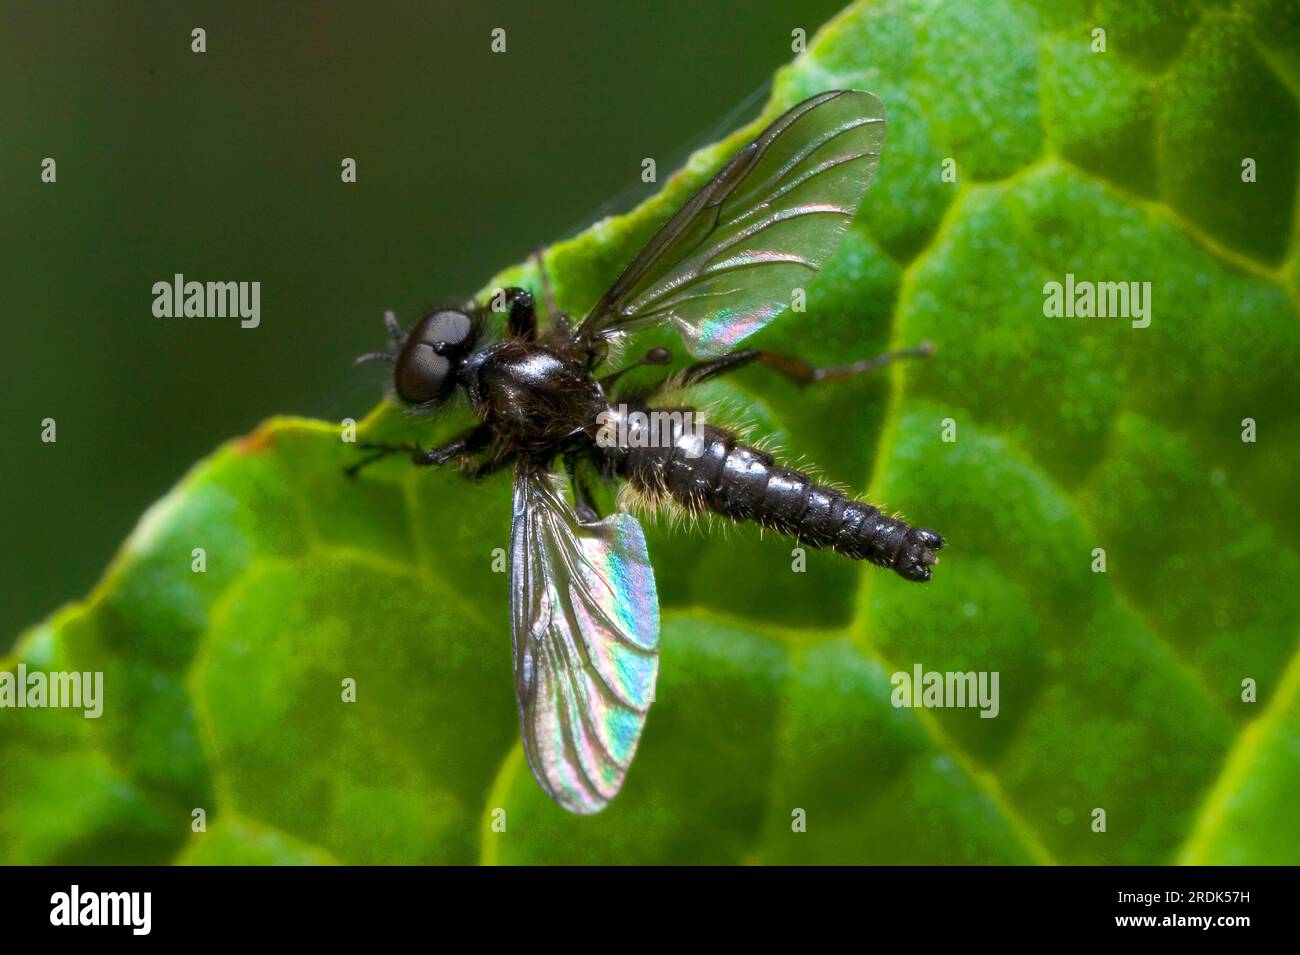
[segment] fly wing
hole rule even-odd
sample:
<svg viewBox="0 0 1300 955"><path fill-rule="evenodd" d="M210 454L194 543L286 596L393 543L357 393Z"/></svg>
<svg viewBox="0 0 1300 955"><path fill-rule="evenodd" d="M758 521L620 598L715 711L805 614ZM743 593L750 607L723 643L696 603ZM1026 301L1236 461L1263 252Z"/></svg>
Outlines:
<svg viewBox="0 0 1300 955"><path fill-rule="evenodd" d="M618 512L590 525L580 522L558 486L556 477L520 465L515 476L511 552L511 609L515 675L523 743L531 770L541 787L566 810L584 815L598 812L618 793L633 757L653 698L658 666L659 615L655 582L641 527L633 515Z"/></svg>
<svg viewBox="0 0 1300 955"><path fill-rule="evenodd" d="M667 321L675 325L696 357L716 357L771 321L789 305L794 289L805 285L831 255L859 207L873 179L885 138L884 106L874 94L861 91L830 91L803 101L782 115L726 164L653 238L629 265L579 326L578 335L596 339Z"/></svg>

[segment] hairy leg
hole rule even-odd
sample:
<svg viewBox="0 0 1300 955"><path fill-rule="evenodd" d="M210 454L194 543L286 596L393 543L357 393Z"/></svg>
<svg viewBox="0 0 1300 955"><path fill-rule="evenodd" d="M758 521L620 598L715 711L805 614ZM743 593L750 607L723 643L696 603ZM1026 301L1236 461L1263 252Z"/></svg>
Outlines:
<svg viewBox="0 0 1300 955"><path fill-rule="evenodd" d="M492 436L491 430L485 425L481 424L468 430L444 445L426 450L413 443L390 444L365 442L358 445L359 450L375 452L369 456L345 468L345 473L353 478L363 468L396 453L408 453L416 466L442 466L454 460L475 454L488 446Z"/></svg>

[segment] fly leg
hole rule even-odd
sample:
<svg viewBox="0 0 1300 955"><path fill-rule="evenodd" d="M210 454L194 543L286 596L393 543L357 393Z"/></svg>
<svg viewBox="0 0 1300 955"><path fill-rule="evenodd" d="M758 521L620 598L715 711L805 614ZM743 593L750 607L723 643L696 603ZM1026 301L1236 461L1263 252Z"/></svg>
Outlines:
<svg viewBox="0 0 1300 955"><path fill-rule="evenodd" d="M470 429L444 445L426 450L414 443L406 442L398 444L372 443L360 443L359 449L375 453L345 468L345 473L353 478L363 468L396 453L408 453L416 466L442 466L454 460L474 454L488 446L492 437L491 429L484 423Z"/></svg>
<svg viewBox="0 0 1300 955"><path fill-rule="evenodd" d="M559 313L543 256L544 248L538 248L533 252L531 257L535 262L539 275L547 310L548 317L556 317Z"/></svg>
<svg viewBox="0 0 1300 955"><path fill-rule="evenodd" d="M779 355L764 351L758 353L759 360L791 381L800 385L818 384L842 380L875 371L903 358L928 357L935 351L932 342L925 341L916 346L884 353L875 357L841 365L816 367L801 358Z"/></svg>
<svg viewBox="0 0 1300 955"><path fill-rule="evenodd" d="M667 348L657 347L649 350L637 361L599 379L602 389L607 390L623 375L636 368L649 365L663 365L671 361L671 353Z"/></svg>
<svg viewBox="0 0 1300 955"><path fill-rule="evenodd" d="M547 337L568 344L572 338L572 330L568 315L560 309L557 304L544 259L545 249L540 247L533 252L531 257L537 268L546 307L546 316L549 322L547 333Z"/></svg>
<svg viewBox="0 0 1300 955"><path fill-rule="evenodd" d="M512 457L493 455L465 465L462 469L462 475L468 480L475 482L480 481L513 463Z"/></svg>
<svg viewBox="0 0 1300 955"><path fill-rule="evenodd" d="M504 301L509 310L506 323L507 333L512 337L517 337L529 342L536 339L537 327L534 299L532 293L525 289L517 287L503 289Z"/></svg>
<svg viewBox="0 0 1300 955"><path fill-rule="evenodd" d="M691 386L731 372L750 364L764 354L755 348L739 350L716 358L696 363L687 367L681 374L678 380L682 386Z"/></svg>
<svg viewBox="0 0 1300 955"><path fill-rule="evenodd" d="M584 524L594 523L601 518L593 503L593 499L583 479L577 473L578 457L574 454L569 454L565 456L565 466L569 476L574 499L574 509L579 521Z"/></svg>
<svg viewBox="0 0 1300 955"><path fill-rule="evenodd" d="M913 347L885 353L875 357L847 364L817 367L803 359L757 349L742 349L714 359L698 363L685 369L680 379L683 385L697 384L743 367L756 361L760 361L794 383L802 386L838 381L877 370L899 359L911 357L925 357L933 354L934 346L928 341Z"/></svg>

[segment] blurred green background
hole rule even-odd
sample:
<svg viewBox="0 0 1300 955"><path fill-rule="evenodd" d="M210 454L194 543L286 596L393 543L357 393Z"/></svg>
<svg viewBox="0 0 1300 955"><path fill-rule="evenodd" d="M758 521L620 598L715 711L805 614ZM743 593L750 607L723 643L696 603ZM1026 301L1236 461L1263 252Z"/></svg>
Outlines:
<svg viewBox="0 0 1300 955"><path fill-rule="evenodd" d="M545 4L495 0L491 3L3 3L0 10L0 286L5 292L7 364L1 413L8 452L0 476L6 515L0 649L8 649L19 630L89 589L140 514L200 456L274 412L335 418L363 415L379 397L378 371L351 369L351 357L382 345L381 311L394 307L406 320L425 304L470 296L498 267L585 226L610 199L623 211L658 188L640 184L641 160L655 156L663 179L748 98L750 105L727 129L753 118L763 101L750 98L791 55L791 30L801 26L809 36L842 5L836 0L747 0ZM262 282L262 327L243 331L233 322L155 319L151 285L179 271L194 279ZM507 28L508 54L489 52L490 30ZM358 183L340 183L342 157L358 160ZM40 183L43 158L57 159L58 184ZM57 419L57 444L40 443L41 420ZM191 29L207 29L207 54L191 53Z"/></svg>
<svg viewBox="0 0 1300 955"><path fill-rule="evenodd" d="M1293 500L1300 455L1300 249L1295 230L1300 123L1300 6L1292 0L866 0L837 15L806 54L777 73L768 114L835 85L871 89L887 104L890 131L877 182L839 250L808 289L808 313L767 327L752 342L825 364L931 338L935 358L810 393L751 368L716 389L795 459L949 537L935 580L922 587L824 553L794 574L789 542L745 531L694 533L647 527L664 619L658 697L623 793L597 818L572 818L542 795L523 764L512 692L504 575L490 571L491 548L507 543L507 480L475 487L392 460L347 483L336 420L372 407L377 379L346 364L383 341L379 315L500 282L537 284L527 251L572 234L592 208L636 182L643 156L660 158L656 195L631 215L551 246L549 263L562 306L585 309L649 235L744 139L733 137L695 156L686 175L665 179L680 157L789 55L790 16L750 5L518 13L502 63L485 51L496 11L463 22L417 7L363 24L327 6L238 23L241 55L224 52L211 20L206 60L187 53L192 14L87 24L32 10L4 33L22 82L6 87L6 187L18 214L6 218L18 398L5 474L18 533L6 588L31 575L15 627L82 593L141 509L202 460L134 529L94 597L32 627L5 666L103 671L110 698L98 721L67 710L0 711L0 861L1290 863L1300 860L1300 605L1300 513ZM262 328L152 318L150 285L173 273L264 281ZM893 706L890 675L916 666L1001 673L1000 716ZM1151 281L1152 324L1044 316L1044 282ZM390 409L370 420L375 436L427 437ZM278 420L202 456L270 412L310 412L324 421ZM59 185L37 183L41 156L59 157ZM361 183L338 183L342 155L359 158ZM59 418L59 444L38 443L43 416ZM190 573L191 547L208 549L207 573ZM356 704L339 700L342 678L357 679ZM210 811L207 831L191 830L193 807ZM496 808L508 811L509 835L490 828Z"/></svg>

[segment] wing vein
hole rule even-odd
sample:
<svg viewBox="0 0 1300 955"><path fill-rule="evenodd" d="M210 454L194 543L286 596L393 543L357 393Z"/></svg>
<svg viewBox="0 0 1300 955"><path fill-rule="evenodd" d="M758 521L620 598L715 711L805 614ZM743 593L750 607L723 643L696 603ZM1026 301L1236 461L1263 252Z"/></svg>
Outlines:
<svg viewBox="0 0 1300 955"><path fill-rule="evenodd" d="M653 323L672 323L697 358L722 355L784 311L778 304L789 299L790 265L816 272L833 253L874 178L884 140L884 107L874 95L860 91L830 91L796 104L732 157L645 245L577 328L582 341L621 335ZM721 272L745 270L735 290L717 294L708 287ZM765 231L772 248L737 257L733 254ZM724 310L715 307L718 296L728 299ZM692 285L704 285L703 294L690 294Z"/></svg>

